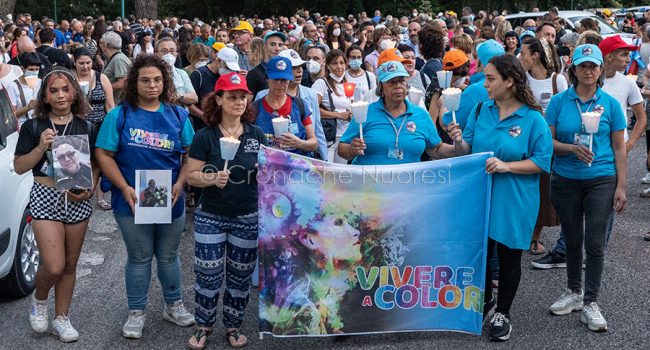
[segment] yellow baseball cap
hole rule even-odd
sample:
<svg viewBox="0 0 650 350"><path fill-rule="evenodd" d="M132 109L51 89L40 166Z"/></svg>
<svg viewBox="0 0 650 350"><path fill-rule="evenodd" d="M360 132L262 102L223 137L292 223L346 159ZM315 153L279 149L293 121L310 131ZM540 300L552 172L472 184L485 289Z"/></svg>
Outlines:
<svg viewBox="0 0 650 350"><path fill-rule="evenodd" d="M230 31L247 31L252 34L254 33L253 27L251 25L248 21L237 21L234 28L231 28Z"/></svg>
<svg viewBox="0 0 650 350"><path fill-rule="evenodd" d="M213 49L217 52L218 52L222 49L226 47L227 47L224 43L220 42L215 42L212 46Z"/></svg>

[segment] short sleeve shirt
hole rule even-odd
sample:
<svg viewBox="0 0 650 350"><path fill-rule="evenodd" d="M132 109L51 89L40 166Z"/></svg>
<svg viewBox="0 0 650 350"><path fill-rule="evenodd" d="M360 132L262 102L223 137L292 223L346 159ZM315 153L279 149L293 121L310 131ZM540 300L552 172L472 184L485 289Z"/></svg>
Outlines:
<svg viewBox="0 0 650 350"><path fill-rule="evenodd" d="M112 84L118 80L126 76L131 65L131 61L129 60L127 56L120 52L119 52L113 56L106 65L102 73L105 74L111 83ZM123 96L123 89L119 90L114 90L114 98L116 105L122 100Z"/></svg>
<svg viewBox="0 0 650 350"><path fill-rule="evenodd" d="M322 97L321 106L330 111L342 112L350 109L350 100L345 95L343 84L336 84L335 87L331 88L324 78L322 78L315 81L312 87L318 95ZM349 123L348 121L336 120L337 128L337 137L341 137L347 128ZM330 102L330 94L332 99L333 105Z"/></svg>

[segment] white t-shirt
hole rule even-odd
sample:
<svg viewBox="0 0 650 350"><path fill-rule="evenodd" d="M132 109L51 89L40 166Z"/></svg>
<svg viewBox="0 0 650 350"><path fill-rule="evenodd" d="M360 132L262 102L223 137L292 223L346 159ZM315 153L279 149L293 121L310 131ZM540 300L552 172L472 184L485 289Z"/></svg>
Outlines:
<svg viewBox="0 0 650 350"><path fill-rule="evenodd" d="M611 78L605 78L602 89L616 99L622 107L623 112L626 117L626 122L629 123L627 113L627 107L643 102L643 98L637 85L636 82L629 78L619 72L618 72ZM627 127L624 131L624 136L626 142L629 137Z"/></svg>
<svg viewBox="0 0 650 350"><path fill-rule="evenodd" d="M377 82L375 74L371 72L363 71L363 74L357 77L353 77L347 70L345 73L345 78L347 82L356 83L355 96L355 100L360 99L368 91L376 88ZM368 81L370 81L370 85L368 85Z"/></svg>
<svg viewBox="0 0 650 350"><path fill-rule="evenodd" d="M7 93L12 104L17 109L25 107L32 99L36 99L41 85L41 79L38 79L36 85L34 89L30 88L28 85L20 83L20 87L14 82L7 85L6 88ZM24 96L25 104L22 103L20 91L19 89L22 89ZM32 110L28 112L28 118L32 120L34 111ZM26 120L25 116L21 116L19 120L21 124Z"/></svg>
<svg viewBox="0 0 650 350"><path fill-rule="evenodd" d="M315 81L312 87L322 99L321 105L326 109L331 111L332 109L337 112L342 112L347 110L351 110L350 101L345 95L342 83L336 84L335 88L332 89L331 95L334 106L331 107L326 79L322 78ZM341 137L347 128L349 122L338 119L337 122L337 137Z"/></svg>
<svg viewBox="0 0 650 350"><path fill-rule="evenodd" d="M23 71L22 71L21 67L14 65L7 65L11 68L7 75L1 78L0 79L0 86L2 87L6 87L21 76L23 75Z"/></svg>
<svg viewBox="0 0 650 350"><path fill-rule="evenodd" d="M553 76L546 79L540 80L535 79L527 72L526 72L528 84L532 91L534 98L539 103L541 107L544 114L553 94ZM568 89L568 84L566 79L562 74L558 74L556 79L556 83L557 93L563 92Z"/></svg>

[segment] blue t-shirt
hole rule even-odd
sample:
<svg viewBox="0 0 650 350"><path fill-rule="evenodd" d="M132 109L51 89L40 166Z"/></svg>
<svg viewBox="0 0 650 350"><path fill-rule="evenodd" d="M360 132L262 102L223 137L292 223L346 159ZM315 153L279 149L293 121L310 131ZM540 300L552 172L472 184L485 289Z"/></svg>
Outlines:
<svg viewBox="0 0 650 350"><path fill-rule="evenodd" d="M306 140L306 131L305 127L312 124L310 108L302 100L305 113L301 115L300 109L297 104L296 99L287 95L286 103L277 111L273 111L272 107L266 102L266 98L262 98L253 102L257 117L255 124L259 126L269 141L269 145L276 148L282 149L275 139L272 119L281 116L290 118L289 131L302 140ZM312 152L305 152L295 149L283 149L289 152L300 154L308 156L312 156Z"/></svg>
<svg viewBox="0 0 650 350"><path fill-rule="evenodd" d="M472 146L472 153L493 152L495 157L505 162L530 160L545 172L549 172L553 150L553 140L549 129L541 113L525 105L505 119L500 120L498 108L491 99L483 103L478 117L470 117L463 134L464 140ZM494 173L493 178L489 228L489 237L513 249L528 249L538 214L540 201L539 190L540 173L527 175L507 173ZM470 115L475 116L475 108Z"/></svg>
<svg viewBox="0 0 650 350"><path fill-rule="evenodd" d="M54 30L56 39L55 40L55 44L57 48L61 48L63 45L67 44L66 39L62 32L57 29Z"/></svg>
<svg viewBox="0 0 650 350"><path fill-rule="evenodd" d="M441 140L433 123L427 111L405 100L406 106L406 113L394 118L385 110L383 98L369 105L367 119L363 126L363 137L367 147L362 156L357 156L353 159L352 164L359 165L382 165L399 164L419 162L422 155L426 148L432 148L440 144ZM360 136L359 124L351 120L340 142L351 143L353 139ZM395 148L396 134L395 129L399 130L403 122L404 125L399 133L398 147L403 153L403 159L388 158L389 149ZM395 127L391 123L391 119Z"/></svg>
<svg viewBox="0 0 650 350"><path fill-rule="evenodd" d="M71 43L72 39L72 32L70 31L66 31L64 32L63 33L63 37L64 35L67 44Z"/></svg>
<svg viewBox="0 0 650 350"><path fill-rule="evenodd" d="M212 46L216 41L215 37L209 36L210 37L206 40L204 40L200 37L196 37L193 42L194 43L198 43L203 44L211 48Z"/></svg>
<svg viewBox="0 0 650 350"><path fill-rule="evenodd" d="M567 90L552 97L546 110L546 119L549 126L555 127L556 133L556 139L560 142L568 144L576 144L580 142L588 148L590 135L585 132L580 113L590 111L602 111L598 132L594 134L592 150L594 154L594 159L591 166L581 161L573 154L555 156L553 163L553 172L565 178L583 180L606 176L616 176L614 153L611 142L611 133L626 129L626 119L618 101L598 87L593 97L587 101L583 103L576 94L574 86ZM581 107L579 112L576 102Z"/></svg>
<svg viewBox="0 0 650 350"><path fill-rule="evenodd" d="M456 111L456 120L461 129L464 130L467 124L468 119L472 110L477 104L488 100L489 98L487 90L484 86L485 76L481 73L481 79L479 79L466 88L461 95L461 97L458 111ZM453 120L451 111L447 111L443 116L443 123L448 126Z"/></svg>
<svg viewBox="0 0 650 350"><path fill-rule="evenodd" d="M115 152L115 160L128 185L135 188L135 170L172 170L172 183L176 182L181 166L181 156L191 144L194 136L194 131L185 110L175 106L171 106L161 103L159 109L154 112L147 111L137 107L132 107L125 104L119 105L107 114L102 124L97 138L96 147ZM113 187L111 193L111 201L114 212L123 215L133 216L132 210L124 199L120 189ZM180 197L172 210L172 218L179 218L184 212L184 198ZM125 119L123 109L128 107Z"/></svg>

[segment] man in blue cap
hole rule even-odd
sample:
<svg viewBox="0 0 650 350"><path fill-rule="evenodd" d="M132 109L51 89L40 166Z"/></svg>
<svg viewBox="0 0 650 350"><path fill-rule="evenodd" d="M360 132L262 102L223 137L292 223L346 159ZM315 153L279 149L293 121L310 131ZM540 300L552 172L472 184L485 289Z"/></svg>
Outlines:
<svg viewBox="0 0 650 350"><path fill-rule="evenodd" d="M465 128L470 112L479 103L489 100L487 90L483 85L485 80L484 69L492 58L498 56L505 54L503 46L493 39L492 39L478 45L477 50L478 61L477 72L471 78L471 85L466 88L461 95L460 106L458 111L456 111L456 120L462 130ZM448 111L443 116L443 122L445 126L452 122L452 113Z"/></svg>
<svg viewBox="0 0 650 350"><path fill-rule="evenodd" d="M266 77L267 62L272 58L277 56L285 47L285 43L287 39L286 35L281 32L275 31L269 31L264 37L264 54L265 56L263 61L252 69L246 76L247 84L252 93L251 97L255 96L260 91L268 88Z"/></svg>

